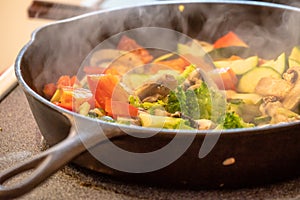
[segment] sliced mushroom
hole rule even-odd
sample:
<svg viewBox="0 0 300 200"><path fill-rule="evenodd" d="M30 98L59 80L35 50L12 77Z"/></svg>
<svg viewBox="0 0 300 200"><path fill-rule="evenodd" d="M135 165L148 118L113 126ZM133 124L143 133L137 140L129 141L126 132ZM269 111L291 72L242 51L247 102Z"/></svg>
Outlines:
<svg viewBox="0 0 300 200"><path fill-rule="evenodd" d="M196 120L196 121L198 125L198 130L208 130L212 129L216 127L215 123L210 120L204 119L199 119L201 120Z"/></svg>
<svg viewBox="0 0 300 200"><path fill-rule="evenodd" d="M283 74L283 77L284 79L292 84L293 84L297 81L298 77L298 73L297 70L295 70L291 68L288 70L287 71L287 72Z"/></svg>
<svg viewBox="0 0 300 200"><path fill-rule="evenodd" d="M263 98L263 102L260 107L260 111L262 112L262 115L267 115L271 117L271 124L276 124L282 122L289 122L293 121L298 120L300 116L298 114L291 111L284 107L277 97L273 96L268 96L270 97L265 97Z"/></svg>
<svg viewBox="0 0 300 200"><path fill-rule="evenodd" d="M282 103L284 107L290 110L297 110L300 102L300 82L299 78L300 72L300 67L293 67L289 69L288 69L284 76L284 77L292 82L294 82L294 86L288 93L285 97Z"/></svg>
<svg viewBox="0 0 300 200"><path fill-rule="evenodd" d="M188 121L189 121L191 127L196 128L194 129L198 129L199 126L196 120L195 120L191 117L184 114L178 111L172 114L170 114L171 117L180 118L182 118Z"/></svg>
<svg viewBox="0 0 300 200"><path fill-rule="evenodd" d="M191 88L190 87L195 85L199 85L201 84L203 79L201 71L198 67L197 69L192 72L191 73L188 77L184 82L183 84L184 88L185 89Z"/></svg>
<svg viewBox="0 0 300 200"><path fill-rule="evenodd" d="M167 96L171 90L175 89L177 85L177 81L173 75L165 74L154 81L149 82L145 84L140 87L135 91L135 95L137 95L143 103L144 102L154 102Z"/></svg>
<svg viewBox="0 0 300 200"><path fill-rule="evenodd" d="M172 117L178 118L182 118L188 120L190 123L191 127L192 127L199 130L207 130L212 129L216 127L215 123L210 120L204 119L202 119L196 120L191 117L184 114L180 112L176 112L172 114L169 115Z"/></svg>
<svg viewBox="0 0 300 200"><path fill-rule="evenodd" d="M283 106L277 97L273 96L263 97L263 102L260 107L260 110L263 116L264 115L272 116L276 114L276 110L278 107L282 107Z"/></svg>
<svg viewBox="0 0 300 200"><path fill-rule="evenodd" d="M265 96L274 96L280 99L283 99L293 87L294 85L290 82L287 81L287 80L270 77L265 77L261 79L260 80L255 88L255 92L260 95Z"/></svg>

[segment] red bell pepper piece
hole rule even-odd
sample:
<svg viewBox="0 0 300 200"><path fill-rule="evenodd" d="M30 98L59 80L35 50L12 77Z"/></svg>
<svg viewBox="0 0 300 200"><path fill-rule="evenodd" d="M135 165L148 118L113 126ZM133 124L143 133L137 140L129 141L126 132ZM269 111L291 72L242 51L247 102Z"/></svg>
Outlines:
<svg viewBox="0 0 300 200"><path fill-rule="evenodd" d="M60 86L62 87L59 87L53 96L51 100L51 102L59 106L72 111L73 107L73 88L65 86Z"/></svg>
<svg viewBox="0 0 300 200"><path fill-rule="evenodd" d="M43 92L46 98L51 99L52 97L55 93L57 89L57 88L66 87L64 86L73 87L75 83L79 83L79 82L76 76L71 77L67 75L63 75L65 76L61 76L56 83L57 84L51 83L44 85Z"/></svg>
<svg viewBox="0 0 300 200"><path fill-rule="evenodd" d="M108 74L101 74L99 75L88 75L87 78L90 90L91 90L98 105L100 105L103 109L105 106L105 102L107 99L111 99L115 88L119 81L119 79L117 76Z"/></svg>
<svg viewBox="0 0 300 200"><path fill-rule="evenodd" d="M107 74L101 74L97 75L88 75L87 78L90 90L91 90L96 101L95 106L100 106L101 108L105 108L106 101L109 100L118 101L122 101L127 102L128 100L128 95L126 91L119 85L119 77L115 75Z"/></svg>
<svg viewBox="0 0 300 200"><path fill-rule="evenodd" d="M124 35L120 40L117 46L117 49L121 50L130 51L140 57L144 64L151 62L153 60L153 56L144 48L141 46L134 40Z"/></svg>
<svg viewBox="0 0 300 200"><path fill-rule="evenodd" d="M108 67L106 70L105 68L104 74L109 74L114 75L121 76L120 72L115 68L112 66Z"/></svg>
<svg viewBox="0 0 300 200"><path fill-rule="evenodd" d="M114 118L115 118L119 116L124 117L137 117L138 113L138 109L135 107L134 106L122 101L117 101L107 100L105 104L105 111L108 113L106 114Z"/></svg>
<svg viewBox="0 0 300 200"><path fill-rule="evenodd" d="M189 62L185 59L181 57L175 59L162 61L156 62L155 61L154 66L151 67L151 72L155 73L156 72L162 69L164 68L162 67L172 68L170 69L176 70L180 72L183 72L186 67L190 65L190 62Z"/></svg>
<svg viewBox="0 0 300 200"><path fill-rule="evenodd" d="M212 71L211 76L211 77L215 82L219 89L232 90L236 90L236 85L238 81L237 77L233 70L232 69L228 67L229 68L219 68Z"/></svg>
<svg viewBox="0 0 300 200"><path fill-rule="evenodd" d="M58 88L66 86L74 86L74 84L78 82L78 80L76 76L73 76L71 77L67 75L63 76L61 76L58 80L56 84L57 85L57 89Z"/></svg>
<svg viewBox="0 0 300 200"><path fill-rule="evenodd" d="M69 110L72 111L73 109L76 113L78 107L83 103L85 102L89 102L91 99L93 95L92 94L89 90L82 88L73 88L69 86L65 86L57 89L51 100L51 102L59 106Z"/></svg>
<svg viewBox="0 0 300 200"><path fill-rule="evenodd" d="M225 35L221 37L217 40L216 40L214 44L213 43L214 48L220 48L232 46L237 46L248 47L248 45L233 32L231 31Z"/></svg>
<svg viewBox="0 0 300 200"><path fill-rule="evenodd" d="M55 84L54 83L51 83L44 85L43 91L44 95L47 99L51 99L55 92L57 88Z"/></svg>

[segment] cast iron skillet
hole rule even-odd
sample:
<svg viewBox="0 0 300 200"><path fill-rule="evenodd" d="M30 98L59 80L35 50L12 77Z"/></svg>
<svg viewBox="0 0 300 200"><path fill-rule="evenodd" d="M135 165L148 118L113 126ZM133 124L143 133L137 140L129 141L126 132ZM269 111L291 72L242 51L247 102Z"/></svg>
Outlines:
<svg viewBox="0 0 300 200"><path fill-rule="evenodd" d="M35 31L30 42L21 51L15 63L16 74L20 85L24 90L33 114L43 136L49 145L53 147L21 164L5 171L0 176L0 198L10 198L19 196L31 190L60 168L71 161L83 167L116 177L120 180L132 181L163 186L184 186L196 188L241 187L261 184L293 177L299 176L300 150L300 122L283 124L260 128L229 130L221 132L201 131L197 132L161 130L154 136L146 139L134 137L125 133L132 132L146 135L155 133L156 129L121 126L106 122L98 121L69 112L52 104L42 96L42 88L45 83L54 82L60 76L66 74L72 75L77 73L77 68L86 56L97 44L110 36L125 30L146 26L169 28L183 33L194 38L209 41L213 41L231 29L242 35L244 39L252 48L256 48L261 56L273 56L283 51L289 51L293 45L300 44L300 33L295 29L300 23L300 9L279 5L258 2L230 1L210 1L208 2L161 2L148 5L96 12L62 21L45 26ZM116 145L131 152L142 153L152 152L163 147L172 142L176 136L191 143L178 159L161 169L142 173L117 170L104 164L95 158L90 152L110 157L109 138ZM220 135L217 143L207 155L199 158L199 150L205 139L209 139ZM14 185L4 185L5 180L30 169L34 169L30 176L21 182ZM122 158L114 153L112 159L122 161ZM179 11L179 5L184 5L184 11ZM262 46L275 51L263 51ZM151 165L151 163L138 163L142 165ZM179 149L175 145L173 150ZM260 40L263 32L264 38Z"/></svg>

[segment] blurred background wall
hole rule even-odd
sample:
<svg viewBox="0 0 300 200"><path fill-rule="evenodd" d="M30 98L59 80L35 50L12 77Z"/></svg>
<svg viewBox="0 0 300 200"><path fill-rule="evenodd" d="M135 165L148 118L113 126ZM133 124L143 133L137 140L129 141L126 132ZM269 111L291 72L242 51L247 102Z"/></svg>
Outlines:
<svg viewBox="0 0 300 200"><path fill-rule="evenodd" d="M37 18L29 18L27 11L33 1L34 0L0 0L0 24L1 28L0 37L0 75L4 70L4 69L14 64L14 62L18 53L23 46L29 41L31 33L34 29L52 21L53 20L49 20ZM100 8L106 8L115 6L119 6L125 4L134 5L136 2L143 3L156 0L42 0L44 1L60 3L76 5L90 6L96 3L102 3ZM276 3L287 4L300 5L300 0L263 0L263 1Z"/></svg>

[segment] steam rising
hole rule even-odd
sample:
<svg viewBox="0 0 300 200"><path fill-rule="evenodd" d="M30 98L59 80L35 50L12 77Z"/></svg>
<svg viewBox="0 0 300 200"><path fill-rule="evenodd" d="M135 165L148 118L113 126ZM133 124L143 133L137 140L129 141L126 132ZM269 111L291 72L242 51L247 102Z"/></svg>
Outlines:
<svg viewBox="0 0 300 200"><path fill-rule="evenodd" d="M25 55L27 64L34 70L30 70L31 77L34 81L34 88L41 94L41 89L45 83L55 82L60 75L67 74L76 74L78 69L82 62L92 49L102 41L125 30L128 30L139 27L160 27L173 29L196 39L212 42L229 31L234 31L252 48L259 53L261 57L270 58L275 58L281 51L290 51L291 47L299 44L300 38L299 30L300 18L299 9L294 8L294 11L252 6L247 5L206 3L186 3L183 10L182 4L179 10L180 4L175 4L139 7L110 11L106 11L100 14L95 14L74 20L47 26L36 33L34 43L28 49ZM149 39L162 45L165 41L160 40L160 35L152 35ZM174 41L175 46L178 41ZM149 38L143 38L144 41Z"/></svg>

